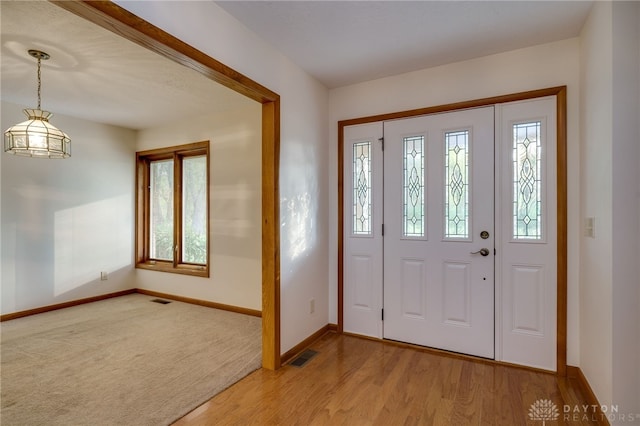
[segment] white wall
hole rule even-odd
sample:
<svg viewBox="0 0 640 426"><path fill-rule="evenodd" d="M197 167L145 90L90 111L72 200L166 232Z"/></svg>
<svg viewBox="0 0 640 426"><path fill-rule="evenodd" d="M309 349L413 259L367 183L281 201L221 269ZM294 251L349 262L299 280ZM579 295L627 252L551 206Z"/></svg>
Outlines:
<svg viewBox="0 0 640 426"><path fill-rule="evenodd" d="M138 132L137 151L210 140L210 215L211 233L210 237L211 265L209 279L140 269L136 270L136 286L140 288L252 309L261 310L261 124L261 104L249 100L246 108L196 117L159 127Z"/></svg>
<svg viewBox="0 0 640 426"><path fill-rule="evenodd" d="M55 114L50 122L70 135L72 142L72 155L70 159L54 160L20 157L4 153L0 155L2 181L1 196L2 202L1 227L2 261L1 284L1 313L5 314L113 292L134 287L132 262L133 250L133 174L135 159L135 135L133 131ZM3 130L26 119L22 112L23 106L2 102L1 123ZM108 272L108 281L100 281L101 270Z"/></svg>
<svg viewBox="0 0 640 426"><path fill-rule="evenodd" d="M329 292L330 310L329 321L337 323L337 121L378 114L387 113L556 86L566 85L568 97L567 113L568 119L568 223L568 299L568 364L577 365L579 357L578 346L578 309L579 197L579 137L578 116L579 94L579 39L570 39L563 41L547 44L376 80L331 90L329 105L330 144L329 149L330 168L329 172L331 193L330 198L330 285Z"/></svg>
<svg viewBox="0 0 640 426"><path fill-rule="evenodd" d="M612 246L612 363L612 403L618 404L621 413L639 413L636 424L640 424L640 311L638 303L640 297L640 209L640 130L640 2L613 2L612 30L613 88L612 138ZM619 419L611 424L626 424Z"/></svg>
<svg viewBox="0 0 640 426"><path fill-rule="evenodd" d="M640 271L640 173L638 169L640 150L640 5L636 2L596 2L581 34L582 76L581 126L583 137L582 177L583 217L596 217L596 238L583 238L581 249L581 367L600 403L617 405L620 414L640 414L640 314L638 308L640 297L639 281ZM629 424L628 420L615 416L609 421L613 424ZM640 417L630 423L640 425Z"/></svg>
<svg viewBox="0 0 640 426"><path fill-rule="evenodd" d="M327 89L250 31L212 2L185 1L157 2L117 1L119 5L268 88L281 96L280 212L281 246L281 347L282 354L322 327L327 324L328 301L327 296L328 271L328 221L327 128L328 94ZM315 299L315 314L309 314L309 299Z"/></svg>
<svg viewBox="0 0 640 426"><path fill-rule="evenodd" d="M611 404L612 390L611 376L612 348L612 206L612 134L612 27L611 2L596 2L581 34L581 131L582 139L581 178L582 218L595 217L595 238L583 237L581 247L580 332L580 366L599 400L602 404Z"/></svg>

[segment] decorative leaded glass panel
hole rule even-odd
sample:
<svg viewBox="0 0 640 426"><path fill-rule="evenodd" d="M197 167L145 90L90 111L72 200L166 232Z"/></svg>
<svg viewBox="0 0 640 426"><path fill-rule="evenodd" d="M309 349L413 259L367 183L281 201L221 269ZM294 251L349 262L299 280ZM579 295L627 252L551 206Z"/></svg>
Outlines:
<svg viewBox="0 0 640 426"><path fill-rule="evenodd" d="M372 195L371 156L371 142L367 141L353 144L353 235L371 235L372 229L371 199Z"/></svg>
<svg viewBox="0 0 640 426"><path fill-rule="evenodd" d="M445 133L445 207L444 211L445 221L445 238L461 239L469 237L469 131L465 130Z"/></svg>
<svg viewBox="0 0 640 426"><path fill-rule="evenodd" d="M542 240L542 195L541 190L542 186L541 173L542 154L541 135L541 121L527 123L515 124L513 130L513 239Z"/></svg>
<svg viewBox="0 0 640 426"><path fill-rule="evenodd" d="M424 136L404 137L403 168L403 236L406 237L425 237L425 232L424 225L425 219L424 204L424 166L425 162L424 153Z"/></svg>

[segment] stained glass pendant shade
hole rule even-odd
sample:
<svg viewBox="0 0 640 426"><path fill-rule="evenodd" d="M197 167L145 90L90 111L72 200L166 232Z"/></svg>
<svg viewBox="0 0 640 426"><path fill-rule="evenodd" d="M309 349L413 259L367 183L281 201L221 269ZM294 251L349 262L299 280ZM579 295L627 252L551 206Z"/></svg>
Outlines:
<svg viewBox="0 0 640 426"><path fill-rule="evenodd" d="M4 132L4 144L5 152L17 155L44 158L67 158L71 156L71 141L67 134L53 126L49 121L52 114L41 109L41 61L46 60L50 57L47 53L36 50L28 50L30 55L37 59L38 85L38 109L23 109L29 120L14 125Z"/></svg>

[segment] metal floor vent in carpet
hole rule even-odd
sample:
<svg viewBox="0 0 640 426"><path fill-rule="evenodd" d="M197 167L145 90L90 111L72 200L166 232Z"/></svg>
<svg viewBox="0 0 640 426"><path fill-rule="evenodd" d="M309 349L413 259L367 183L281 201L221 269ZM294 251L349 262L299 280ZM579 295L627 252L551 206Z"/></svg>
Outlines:
<svg viewBox="0 0 640 426"><path fill-rule="evenodd" d="M154 299L150 301L152 302L162 304L164 304L162 305L168 304L172 302L170 301L159 299Z"/></svg>
<svg viewBox="0 0 640 426"><path fill-rule="evenodd" d="M297 367L301 367L303 366L319 352L313 351L315 350L308 349L301 353L298 357L293 360L293 361L289 364Z"/></svg>

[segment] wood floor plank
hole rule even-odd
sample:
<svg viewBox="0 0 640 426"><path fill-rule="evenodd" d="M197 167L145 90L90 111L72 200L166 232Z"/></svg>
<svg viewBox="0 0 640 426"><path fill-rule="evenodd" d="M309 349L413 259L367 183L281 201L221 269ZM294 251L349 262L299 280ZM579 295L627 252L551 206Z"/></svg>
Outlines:
<svg viewBox="0 0 640 426"><path fill-rule="evenodd" d="M541 399L551 400L558 408L561 416L555 424L588 425L596 423L563 422L562 405L586 403L575 380L559 378L551 374L443 355L415 348L332 333L327 333L311 346L319 353L302 367L287 365L276 371L262 369L253 373L176 422L173 426L214 425L315 425L321 426L412 425L460 426L465 425L536 425L528 416L530 405Z"/></svg>

